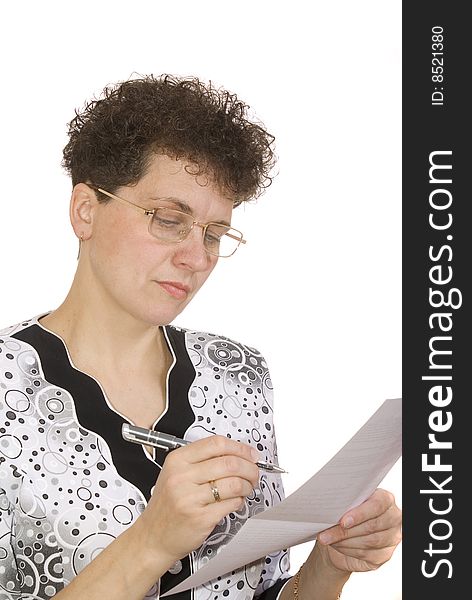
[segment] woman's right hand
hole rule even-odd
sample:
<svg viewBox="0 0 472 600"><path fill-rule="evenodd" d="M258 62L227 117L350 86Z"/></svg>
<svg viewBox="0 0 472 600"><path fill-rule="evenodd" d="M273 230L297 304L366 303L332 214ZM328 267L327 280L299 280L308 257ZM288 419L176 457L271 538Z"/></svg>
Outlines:
<svg viewBox="0 0 472 600"><path fill-rule="evenodd" d="M254 487L258 486L259 470L255 462L261 458L256 450L247 445L219 435L212 435L173 451L167 456L148 505L133 527L138 528L141 541L147 549L150 561L154 555L161 565L168 563L168 569L178 560L200 546L221 519L230 513L238 510L243 506L246 496L252 495ZM220 501L216 501L212 491L210 481L214 481L219 493Z"/></svg>

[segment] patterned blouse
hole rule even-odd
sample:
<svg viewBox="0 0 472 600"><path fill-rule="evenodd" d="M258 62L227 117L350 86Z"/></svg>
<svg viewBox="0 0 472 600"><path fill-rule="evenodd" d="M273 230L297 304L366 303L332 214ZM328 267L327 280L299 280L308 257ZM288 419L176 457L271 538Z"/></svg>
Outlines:
<svg viewBox="0 0 472 600"><path fill-rule="evenodd" d="M55 595L104 548L137 519L144 509L167 454L157 448L152 458L143 447L122 440L121 424L129 421L112 407L98 381L74 367L62 339L44 328L37 317L0 332L0 599L44 600ZM218 434L247 443L258 449L262 460L277 462L276 441L274 437L272 387L266 363L258 351L221 336L165 326L163 332L174 360L167 377L166 409L154 425L156 429L193 441L212 434ZM259 487L238 512L231 513L219 523L201 547L173 565L146 595L146 599L156 599L200 568L231 540L247 518L279 502L284 497L280 476L261 472ZM289 551L283 550L220 577L194 589L171 596L174 600L275 600L288 577Z"/></svg>

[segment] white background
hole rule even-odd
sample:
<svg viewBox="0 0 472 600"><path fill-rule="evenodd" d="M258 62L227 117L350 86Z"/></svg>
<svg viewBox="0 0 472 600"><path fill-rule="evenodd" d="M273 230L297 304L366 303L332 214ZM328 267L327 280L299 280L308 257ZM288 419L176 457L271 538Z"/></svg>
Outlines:
<svg viewBox="0 0 472 600"><path fill-rule="evenodd" d="M68 221L69 181L60 166L62 148L66 142L66 124L82 104L106 85L140 73L198 75L239 94L276 137L279 173L268 191L257 202L237 209L232 223L244 231L249 243L229 260L221 261L208 284L175 323L233 337L264 352L275 385L276 417L280 462L290 473L284 476L287 494L296 489L331 457L387 397L401 397L401 2L397 1L277 2L240 0L234 3L205 0L198 2L119 1L43 2L28 1L2 4L0 47L2 57L0 253L1 259L1 323L2 327L58 306L71 284L78 245ZM401 545L390 562L374 573L353 575L345 588L343 600L398 600L401 596ZM401 460L380 484L394 493L401 507ZM301 565L311 547L307 544L292 549L292 573Z"/></svg>

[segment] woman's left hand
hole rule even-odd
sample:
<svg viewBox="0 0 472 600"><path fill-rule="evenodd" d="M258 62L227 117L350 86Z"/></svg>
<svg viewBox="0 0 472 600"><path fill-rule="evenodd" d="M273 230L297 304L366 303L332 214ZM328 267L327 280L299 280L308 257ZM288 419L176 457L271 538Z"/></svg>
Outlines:
<svg viewBox="0 0 472 600"><path fill-rule="evenodd" d="M396 506L394 496L388 491L378 488L366 501L345 513L341 519L339 524L323 531L318 536L318 549L322 554L325 562L341 571L356 572L375 570L390 559L395 549L402 539L401 526L402 514L400 509Z"/></svg>

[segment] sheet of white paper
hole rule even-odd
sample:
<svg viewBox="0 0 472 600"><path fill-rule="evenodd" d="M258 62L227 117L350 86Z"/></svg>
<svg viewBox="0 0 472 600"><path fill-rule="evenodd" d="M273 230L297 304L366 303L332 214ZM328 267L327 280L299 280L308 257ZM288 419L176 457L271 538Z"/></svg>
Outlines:
<svg viewBox="0 0 472 600"><path fill-rule="evenodd" d="M364 501L375 489L401 455L402 449L402 398L385 400L381 406L331 460L304 484L279 504L250 518L228 544L222 548L213 559L181 583L162 595L164 597L200 585L279 550L315 539L317 533L335 524L346 511Z"/></svg>

